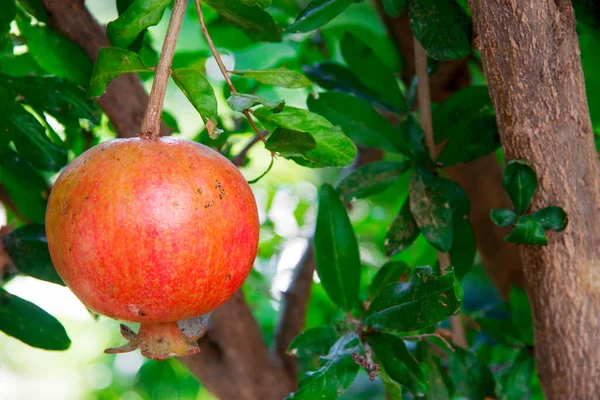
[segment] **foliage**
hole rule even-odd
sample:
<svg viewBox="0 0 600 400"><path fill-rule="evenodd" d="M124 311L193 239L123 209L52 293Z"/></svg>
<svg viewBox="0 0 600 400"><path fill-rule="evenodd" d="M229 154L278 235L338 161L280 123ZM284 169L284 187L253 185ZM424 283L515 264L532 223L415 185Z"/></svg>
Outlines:
<svg viewBox="0 0 600 400"><path fill-rule="evenodd" d="M317 274L306 318L308 327L288 347L301 366L299 388L288 399L385 398L456 398L541 398L533 354L534 338L527 294L514 287L506 303L498 299L477 258L475 236L470 221L471 201L462 187L445 176L441 169L473 161L499 150L500 139L494 111L484 80L455 92L439 104L432 104L434 140L442 149L435 158L428 154L419 112L414 110L415 82L398 80L405 66L369 3L346 0L313 0L299 3L281 0L205 0L204 17L217 48L224 56L235 92L215 74L214 57L203 40L195 11L188 8L173 65L169 95L177 99L162 118L184 136L219 150L254 177L270 163L265 177L255 185L262 217L261 240L256 268L246 283L245 293L268 345L272 345L279 298L282 260L297 241L313 235ZM32 347L57 351L68 349L76 336L64 328L65 321L10 292L10 283L24 275L63 286L51 263L43 227L46 203L55 175L75 156L117 133L95 101L119 75L134 74L149 85L155 69L172 1L160 0L117 0L118 13L106 27L110 46L102 48L94 64L77 45L54 30L40 0L9 0L0 6L0 187L11 231L1 239L10 261L0 280L0 330ZM384 12L395 17L407 11L413 33L429 54L432 74L440 61L467 58L475 76L480 76L479 57L473 49L470 15L461 0L382 0ZM535 169L524 161L512 160L506 165L503 183L515 210L491 210L492 221L502 227L514 227L505 240L534 246L548 244L547 230L560 232L568 226L567 212L554 204L527 214L538 187ZM144 363L136 381L117 380L93 394L98 398L118 398L127 389L149 399L163 383L185 398L196 398L199 387L188 371L174 361ZM600 122L595 67L600 42L599 23L588 15L579 21L584 69L594 124ZM468 322L467 349L449 348L438 338L448 332L449 317L458 314ZM242 114L246 113L266 140L248 152L241 150L253 128ZM360 357L379 366L379 378L371 383L357 361ZM451 267L435 264L436 251L449 254ZM378 160L364 164L361 154L368 150L379 154ZM115 359L105 355L101 362L112 365Z"/></svg>

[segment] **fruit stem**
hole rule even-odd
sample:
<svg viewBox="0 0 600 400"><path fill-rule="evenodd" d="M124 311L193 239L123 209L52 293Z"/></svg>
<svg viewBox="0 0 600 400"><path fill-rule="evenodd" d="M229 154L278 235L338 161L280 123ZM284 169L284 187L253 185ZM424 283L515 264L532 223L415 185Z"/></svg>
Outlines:
<svg viewBox="0 0 600 400"><path fill-rule="evenodd" d="M188 2L187 0L175 0L173 7L172 12L164 42L156 70L156 72L151 91L148 106L142 124L139 136L151 139L158 139L160 134L160 125L162 114L163 104L167 86L168 80L171 70L172 61L175 50L177 39Z"/></svg>
<svg viewBox="0 0 600 400"><path fill-rule="evenodd" d="M195 4L203 35L220 70L229 87L232 94L238 93L232 81L220 55L216 48L208 31L202 11L201 0L195 0ZM252 118L248 110L244 110L243 113L249 122L256 134L265 145L266 141L263 135Z"/></svg>

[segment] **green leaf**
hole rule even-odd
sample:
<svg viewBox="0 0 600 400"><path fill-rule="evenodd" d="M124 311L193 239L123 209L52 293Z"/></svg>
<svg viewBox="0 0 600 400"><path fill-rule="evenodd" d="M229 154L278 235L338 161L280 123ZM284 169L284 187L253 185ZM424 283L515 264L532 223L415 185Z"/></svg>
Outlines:
<svg viewBox="0 0 600 400"><path fill-rule="evenodd" d="M367 164L354 171L343 179L338 186L338 191L344 201L365 198L384 191L396 181L400 175L412 166L411 162L382 161L368 164Z"/></svg>
<svg viewBox="0 0 600 400"><path fill-rule="evenodd" d="M450 400L451 398L448 388L445 382L441 372L441 368L431 355L429 353L428 358L428 384L429 382L426 400Z"/></svg>
<svg viewBox="0 0 600 400"><path fill-rule="evenodd" d="M146 28L157 25L162 18L165 11L171 0L136 0L115 20L109 23L106 30L108 38L112 46L126 48L131 45Z"/></svg>
<svg viewBox="0 0 600 400"><path fill-rule="evenodd" d="M42 3L42 0L19 0L19 4L31 15L35 17L39 21L48 22L48 14L46 13L46 9Z"/></svg>
<svg viewBox="0 0 600 400"><path fill-rule="evenodd" d="M533 195L537 188L538 183L536 174L532 167L523 161L513 160L507 164L504 172L503 181L503 185L512 201L516 211L519 215L523 214L529 207Z"/></svg>
<svg viewBox="0 0 600 400"><path fill-rule="evenodd" d="M359 366L353 359L352 354L361 352L360 340L356 334L352 333L341 337L331 348L328 355L324 357L325 363L317 370L306 373L300 380L298 391L289 395L286 400L294 399L301 400L335 399L345 391L355 379Z"/></svg>
<svg viewBox="0 0 600 400"><path fill-rule="evenodd" d="M331 300L346 311L350 311L358 302L361 268L359 249L357 240L345 207L334 188L328 184L324 184L319 193L319 204L314 241L316 269L323 286Z"/></svg>
<svg viewBox="0 0 600 400"><path fill-rule="evenodd" d="M320 356L328 353L329 350L335 343L339 339L339 335L332 326L323 326L309 329L303 332L294 339L288 348L288 353L299 358Z"/></svg>
<svg viewBox="0 0 600 400"><path fill-rule="evenodd" d="M218 106L213 87L205 76L198 70L187 68L173 70L171 74L172 78L184 94L200 114L204 121L210 137L218 136L223 130L216 128L218 124Z"/></svg>
<svg viewBox="0 0 600 400"><path fill-rule="evenodd" d="M67 350L70 346L71 342L63 326L52 316L34 304L9 293L0 288L0 330L13 337L31 346L47 350Z"/></svg>
<svg viewBox="0 0 600 400"><path fill-rule="evenodd" d="M465 134L461 132L469 129L469 124L473 121L486 118L495 115L493 105L489 96L488 88L485 86L471 86L460 90L455 93L438 106L433 113L432 119L436 143L440 143L447 139ZM498 127L494 127L496 132Z"/></svg>
<svg viewBox="0 0 600 400"><path fill-rule="evenodd" d="M513 231L503 239L508 242L540 246L544 246L547 245L547 237L540 222L536 221L532 216L520 216L518 219Z"/></svg>
<svg viewBox="0 0 600 400"><path fill-rule="evenodd" d="M85 52L77 45L65 37L52 30L47 26L35 25L31 25L31 21L21 16L17 16L16 20L20 31L27 41L28 52L35 61L48 73L62 78L66 78L80 85L85 86L89 84L93 66L91 61Z"/></svg>
<svg viewBox="0 0 600 400"><path fill-rule="evenodd" d="M40 224L30 224L14 230L3 239L3 245L12 262L21 273L39 279L65 286L65 285L53 266L48 247L44 226Z"/></svg>
<svg viewBox="0 0 600 400"><path fill-rule="evenodd" d="M389 257L397 253L402 251L411 245L421 232L411 212L409 199L407 198L398 214L388 228L384 244L385 246L386 253Z"/></svg>
<svg viewBox="0 0 600 400"><path fill-rule="evenodd" d="M374 277L368 291L370 299L376 297L383 288L388 285L394 283L398 282L400 278L406 271L408 267L406 263L399 261L392 261L388 262L382 266Z"/></svg>
<svg viewBox="0 0 600 400"><path fill-rule="evenodd" d="M550 206L536 212L532 214L533 219L540 223L544 229L558 232L563 231L567 227L568 223L568 218L567 214L561 207L555 206Z"/></svg>
<svg viewBox="0 0 600 400"><path fill-rule="evenodd" d="M312 31L326 24L344 11L352 2L352 0L312 0L299 14L294 22L285 29L287 32L294 33L303 33Z"/></svg>
<svg viewBox="0 0 600 400"><path fill-rule="evenodd" d="M252 112L266 129L272 132L278 127L284 128L295 131L310 133L316 142L316 148L303 153L302 157L288 157L299 164L307 167L316 168L335 166L345 166L352 163L357 151L353 143L346 137L342 131L332 125L329 121L318 115L305 110L288 106L281 113L274 113L266 108L260 108Z"/></svg>
<svg viewBox="0 0 600 400"><path fill-rule="evenodd" d="M271 102L259 96L249 94L233 93L227 100L229 107L233 110L238 112L242 112L245 110L257 105L262 105L276 113L280 112L284 109L285 105L285 99L278 102Z"/></svg>
<svg viewBox="0 0 600 400"><path fill-rule="evenodd" d="M9 149L3 159L0 172L0 180L2 184L6 189L10 198L25 219L32 221L43 223L45 218L46 204L46 194L47 188L46 181L26 162L16 153ZM22 184L27 181L26 185Z"/></svg>
<svg viewBox="0 0 600 400"><path fill-rule="evenodd" d="M277 86L287 88L299 88L311 86L311 82L303 75L291 70L284 68L275 68L277 69L265 70L242 70L230 71L233 74L253 79L264 84Z"/></svg>
<svg viewBox="0 0 600 400"><path fill-rule="evenodd" d="M507 227L511 226L515 224L517 220L517 215L513 211L506 209L492 209L490 215L492 220L497 226L502 227Z"/></svg>
<svg viewBox="0 0 600 400"><path fill-rule="evenodd" d="M409 387L415 396L421 396L425 394L427 389L426 379L422 371L417 362L408 350L403 340L395 336L384 333L373 333L368 335L368 343L372 347L375 354L382 364L388 375L394 380L405 386Z"/></svg>
<svg viewBox="0 0 600 400"><path fill-rule="evenodd" d="M9 31L11 22L15 19L16 13L16 7L15 0L5 0L2 5L0 9L0 33L4 33Z"/></svg>
<svg viewBox="0 0 600 400"><path fill-rule="evenodd" d="M137 53L122 49L113 47L101 48L94 68L90 82L88 93L90 97L97 97L103 94L109 82L118 76L129 73L140 72L147 72L152 71L152 68L146 66L141 57Z"/></svg>
<svg viewBox="0 0 600 400"><path fill-rule="evenodd" d="M454 352L450 353L449 369L451 378L457 393L469 399L483 399L488 396L496 399L495 388L495 380L488 367L473 354L461 348L457 347Z"/></svg>
<svg viewBox="0 0 600 400"><path fill-rule="evenodd" d="M449 251L450 263L454 268L456 276L460 280L472 269L474 262L475 254L477 249L475 235L471 224L468 218L455 214L453 221L453 239L452 246Z"/></svg>
<svg viewBox="0 0 600 400"><path fill-rule="evenodd" d="M56 117L59 121L64 117L82 118L97 124L99 119L93 114L97 111L94 103L87 99L85 90L81 87L67 80L61 78L51 77L28 76L16 77L4 74L0 74L0 86L13 92L23 102L31 106L36 110L44 111Z"/></svg>
<svg viewBox="0 0 600 400"><path fill-rule="evenodd" d="M363 317L363 321L366 326L374 329L389 332L408 332L432 326L444 320L455 313L463 299L463 290L453 271L449 269L445 275L435 275L430 267L416 267L409 282L386 286L372 302Z"/></svg>
<svg viewBox="0 0 600 400"><path fill-rule="evenodd" d="M531 381L533 376L535 365L534 359L527 348L523 348L517 355L507 379L505 386L504 393L506 400L518 400L530 398L529 397L531 390Z"/></svg>
<svg viewBox="0 0 600 400"><path fill-rule="evenodd" d="M281 41L281 34L280 30L269 13L258 7L252 7L247 5L242 2L234 2L227 0L206 0L205 3L209 5L217 11L225 20L242 29L246 35L252 39L258 41Z"/></svg>
<svg viewBox="0 0 600 400"><path fill-rule="evenodd" d="M340 44L343 57L350 69L360 80L365 86L371 89L375 92L384 100L404 112L408 111L405 103L404 98L393 72L379 57L372 48L352 33L346 33L342 39Z"/></svg>
<svg viewBox="0 0 600 400"><path fill-rule="evenodd" d="M326 118L334 124L338 126L356 143L367 147L380 148L387 151L400 152L406 155L410 155L410 148L387 119L380 114L367 102L355 96L341 92L331 92L320 93L318 97L308 96L307 105L310 110Z"/></svg>
<svg viewBox="0 0 600 400"><path fill-rule="evenodd" d="M241 0L244 4L250 7L258 6L263 9L268 8L271 4L271 0Z"/></svg>
<svg viewBox="0 0 600 400"><path fill-rule="evenodd" d="M411 26L414 35L428 53L429 57L440 60L449 60L463 58L471 52L471 22L469 17L461 7L453 0L409 0L409 14Z"/></svg>
<svg viewBox="0 0 600 400"><path fill-rule="evenodd" d="M392 105L382 100L379 95L371 89L366 87L352 71L345 67L339 64L331 62L322 62L310 65L303 69L307 77L320 86L325 89L339 91L357 96L372 105L379 108L392 112L401 113L401 111Z"/></svg>
<svg viewBox="0 0 600 400"><path fill-rule="evenodd" d="M388 15L395 17L399 16L404 10L406 8L407 4L407 0L383 0L382 2L384 9Z"/></svg>
<svg viewBox="0 0 600 400"><path fill-rule="evenodd" d="M516 327L518 327L520 335L522 341L530 346L534 346L534 338L532 314L528 298L525 291L515 286L511 286L509 293L509 299L511 319Z"/></svg>
<svg viewBox="0 0 600 400"><path fill-rule="evenodd" d="M267 150L288 156L301 154L316 148L316 144L315 140L311 134L304 132L296 131L284 128L276 128L273 132L267 139L265 146Z"/></svg>
<svg viewBox="0 0 600 400"><path fill-rule="evenodd" d="M47 171L59 171L67 162L67 151L55 145L46 135L46 130L35 117L20 105L16 103L4 92L0 92L0 102L3 112L0 116L0 130L10 135L15 146L21 156L36 168Z"/></svg>
<svg viewBox="0 0 600 400"><path fill-rule="evenodd" d="M414 169L410 185L410 209L416 222L427 241L442 252L448 252L451 248L453 236L453 228L452 223L453 211L446 197L445 188L441 183L442 179L438 178L425 168L420 167Z"/></svg>

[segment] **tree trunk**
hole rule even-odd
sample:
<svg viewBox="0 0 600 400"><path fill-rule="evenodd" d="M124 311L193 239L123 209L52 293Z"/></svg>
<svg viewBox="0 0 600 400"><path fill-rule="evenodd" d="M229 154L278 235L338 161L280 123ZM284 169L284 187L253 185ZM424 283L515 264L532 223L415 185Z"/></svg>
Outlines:
<svg viewBox="0 0 600 400"><path fill-rule="evenodd" d="M522 159L531 163L539 177L539 186L530 208L534 211L553 204L563 207L569 215L570 224L563 233L549 232L549 245L545 247L521 246L520 250L525 266L525 275L534 318L536 359L543 388L548 399L596 399L600 390L600 244L600 226L599 165L594 144L586 97L573 9L569 0L531 0L522 2L494 0L471 0L474 26L492 101L495 108L506 159Z"/></svg>

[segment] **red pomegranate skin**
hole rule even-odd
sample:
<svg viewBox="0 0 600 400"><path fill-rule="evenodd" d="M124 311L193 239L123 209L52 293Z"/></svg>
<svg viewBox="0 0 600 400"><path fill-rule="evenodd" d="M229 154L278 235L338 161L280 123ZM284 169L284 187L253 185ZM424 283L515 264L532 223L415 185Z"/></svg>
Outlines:
<svg viewBox="0 0 600 400"><path fill-rule="evenodd" d="M195 142L173 138L150 139L134 138L108 141L87 151L74 160L61 174L54 185L49 200L46 218L47 239L53 263L65 283L86 306L97 313L124 321L149 322L168 322L187 319L209 312L225 302L239 289L251 270L257 251L259 231L259 222L255 199L247 182L234 165L216 151Z"/></svg>

